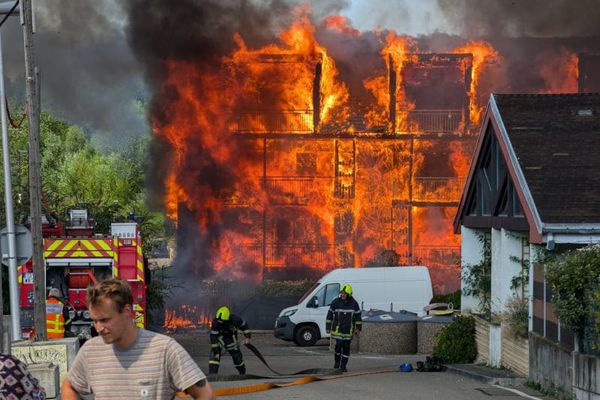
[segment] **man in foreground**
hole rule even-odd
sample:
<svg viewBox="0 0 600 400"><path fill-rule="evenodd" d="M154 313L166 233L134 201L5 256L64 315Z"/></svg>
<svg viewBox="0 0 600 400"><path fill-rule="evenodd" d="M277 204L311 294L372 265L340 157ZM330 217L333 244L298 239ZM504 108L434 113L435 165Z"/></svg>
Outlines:
<svg viewBox="0 0 600 400"><path fill-rule="evenodd" d="M79 399L79 395L93 393L96 400L109 398L132 399L173 399L177 391L184 391L194 399L201 400L214 399L213 393L205 375L182 347L172 338L136 327L133 319L131 290L127 282L117 279L109 279L88 288L86 301L90 315L99 336L91 339L81 348L63 384L61 394L62 400Z"/></svg>

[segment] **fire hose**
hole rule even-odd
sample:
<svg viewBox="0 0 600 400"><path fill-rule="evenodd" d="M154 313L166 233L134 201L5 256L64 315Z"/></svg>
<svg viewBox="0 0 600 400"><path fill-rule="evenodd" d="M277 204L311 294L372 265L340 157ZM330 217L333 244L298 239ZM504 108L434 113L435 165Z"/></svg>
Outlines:
<svg viewBox="0 0 600 400"><path fill-rule="evenodd" d="M271 389L288 387L305 384L312 382L329 380L342 378L377 374L395 372L399 371L397 368L372 371L367 371L341 374L338 370L322 368L310 369L303 370L290 374L283 374L271 368L259 350L253 344L244 344L248 349L253 352L266 367L277 376L267 376L247 374L241 377L238 375L209 377L210 382L221 381L230 381L244 379L274 379L287 377L292 378L300 375L301 377L288 382L279 382L275 383L269 382L237 387L216 388L212 390L216 396L222 396L243 394L264 391ZM177 398L190 398L185 394L178 391Z"/></svg>

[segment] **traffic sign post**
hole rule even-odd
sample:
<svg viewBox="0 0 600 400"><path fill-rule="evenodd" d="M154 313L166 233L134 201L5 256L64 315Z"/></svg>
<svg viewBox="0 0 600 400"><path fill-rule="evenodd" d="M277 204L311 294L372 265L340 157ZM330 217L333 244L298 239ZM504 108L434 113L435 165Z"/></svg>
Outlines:
<svg viewBox="0 0 600 400"><path fill-rule="evenodd" d="M16 262L16 266L20 266L26 263L31 259L32 253L32 236L30 231L23 225L15 225L15 238L16 252L15 256ZM0 232L0 237L1 243L0 247L2 250L2 264L9 266L10 255L8 253L9 246L8 241L9 232L6 226Z"/></svg>
<svg viewBox="0 0 600 400"><path fill-rule="evenodd" d="M2 254L2 264L7 265L9 270L10 308L11 312L12 330L13 341L19 338L21 333L20 322L19 289L18 284L17 267L28 262L32 255L33 244L31 232L24 225L15 225L12 232L6 227L0 231L0 247ZM14 248L14 254L12 254L11 248Z"/></svg>

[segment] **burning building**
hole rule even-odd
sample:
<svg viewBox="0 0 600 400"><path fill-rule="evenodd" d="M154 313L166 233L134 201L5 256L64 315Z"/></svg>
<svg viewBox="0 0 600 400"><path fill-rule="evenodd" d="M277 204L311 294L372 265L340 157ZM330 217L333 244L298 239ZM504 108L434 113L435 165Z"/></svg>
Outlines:
<svg viewBox="0 0 600 400"><path fill-rule="evenodd" d="M598 87L592 75L596 61L593 57L582 59L581 52L600 52L597 40L541 38L494 35L478 41L438 33L417 38L400 36L391 31L359 32L338 16L329 17L316 24L306 9L286 8L286 2L248 2L183 0L175 5L158 1L134 1L131 10L131 43L147 70L147 79L153 92L151 118L157 145L153 159L154 192L164 204L170 218L177 222L178 246L174 273L199 290L188 291L170 303L179 310L167 313L174 326L201 324L218 304L206 297L219 291L219 302L230 304L235 294L214 282L315 277L332 268L370 266L379 262L399 264L427 264L437 293L451 292L459 288L459 236L453 234L452 223L473 148L483 107L490 92L519 93L573 92ZM466 22L492 15L486 12ZM586 73L577 76L577 66Z"/></svg>
<svg viewBox="0 0 600 400"><path fill-rule="evenodd" d="M391 34L380 53L381 69L363 81L364 93L354 94L340 78L334 61L313 37L308 20L293 25L282 37L285 47L272 45L253 51L238 37L238 49L222 61L222 72L206 82L205 92L196 98L188 80L174 78L198 74L193 66L177 64L170 76L182 103L172 105L173 123L161 130L169 135L172 128L176 141L200 138L180 135L190 111L198 118L193 124L207 124L206 130L219 132L201 138L199 145L210 149L214 164L206 165L217 181L209 193L192 193L179 185L191 177L172 175L168 181L171 212L178 222L180 263L197 265L199 275L226 273L226 277L250 276L254 279L315 276L333 268L354 268L376 263L382 254L391 254L396 265L422 264L429 267L437 292L455 291L459 284L460 238L452 233L452 223L474 141L474 133L481 109L476 100L477 74L485 58L474 58L473 50L494 51L482 42L448 53L421 53L409 51L409 40ZM188 159L191 143L180 143L175 173L204 170L202 166L188 164L201 161ZM210 100L200 98L221 87L220 98Z"/></svg>

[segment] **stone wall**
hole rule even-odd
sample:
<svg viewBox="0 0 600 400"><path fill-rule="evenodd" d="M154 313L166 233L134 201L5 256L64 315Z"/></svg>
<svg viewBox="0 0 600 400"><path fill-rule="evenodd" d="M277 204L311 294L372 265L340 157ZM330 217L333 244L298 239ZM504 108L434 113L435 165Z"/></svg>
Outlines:
<svg viewBox="0 0 600 400"><path fill-rule="evenodd" d="M542 387L549 389L553 389L557 388L567 393L571 393L573 376L572 359L571 352L565 349L564 347L550 341L534 333L530 332L529 341L529 379L542 385Z"/></svg>
<svg viewBox="0 0 600 400"><path fill-rule="evenodd" d="M52 340L35 342L25 341L12 342L12 354L29 366L33 364L44 364L51 363L58 366L60 378L59 379L60 385L66 377L67 372L75 358L76 354L79 349L79 342L77 338L65 338Z"/></svg>
<svg viewBox="0 0 600 400"><path fill-rule="evenodd" d="M573 352L574 377L573 392L578 400L600 400L600 357Z"/></svg>
<svg viewBox="0 0 600 400"><path fill-rule="evenodd" d="M432 354L434 346L436 342L436 337L439 332L451 322L438 322L433 318L430 320L419 320L417 324L418 337L417 344L417 352L420 354Z"/></svg>
<svg viewBox="0 0 600 400"><path fill-rule="evenodd" d="M358 343L358 351L365 352L389 354L415 354L417 351L417 321L411 322L377 323L363 323L362 329Z"/></svg>

